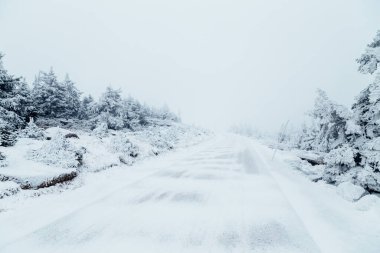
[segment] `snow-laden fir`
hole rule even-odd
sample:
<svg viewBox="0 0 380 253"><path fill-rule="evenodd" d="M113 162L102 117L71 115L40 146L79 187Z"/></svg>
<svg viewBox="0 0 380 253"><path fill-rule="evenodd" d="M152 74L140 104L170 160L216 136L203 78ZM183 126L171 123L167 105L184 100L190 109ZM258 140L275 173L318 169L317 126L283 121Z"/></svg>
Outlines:
<svg viewBox="0 0 380 253"><path fill-rule="evenodd" d="M302 170L308 170L309 174L313 174L312 179L316 181L321 180L337 185L343 182L349 181L363 188L370 193L380 193L380 72L377 70L380 62L380 30L375 37L372 43L368 44L364 54L357 61L359 64L359 71L365 74L374 74L373 82L358 94L351 108L347 108L330 100L324 91L318 89L314 108L309 113L310 119L304 125L301 130L282 132L280 141L285 147L289 147L294 149L303 150L318 156L323 160L322 170L318 168L307 169L308 165L301 163L296 166ZM305 152L300 156L305 158Z"/></svg>

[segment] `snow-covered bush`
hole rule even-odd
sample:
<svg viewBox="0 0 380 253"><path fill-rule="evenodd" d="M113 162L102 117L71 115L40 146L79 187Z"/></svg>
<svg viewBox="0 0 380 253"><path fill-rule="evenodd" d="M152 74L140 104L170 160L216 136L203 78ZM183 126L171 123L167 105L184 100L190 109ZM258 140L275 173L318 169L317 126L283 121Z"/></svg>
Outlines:
<svg viewBox="0 0 380 253"><path fill-rule="evenodd" d="M5 155L3 155L0 151L0 167L6 167L8 165L6 159Z"/></svg>
<svg viewBox="0 0 380 253"><path fill-rule="evenodd" d="M19 137L28 138L39 139L43 139L44 137L44 133L43 129L39 128L34 122L32 118L28 124L27 124L26 128L20 131L19 136Z"/></svg>
<svg viewBox="0 0 380 253"><path fill-rule="evenodd" d="M335 183L336 181L336 177L346 172L351 168L355 166L355 159L356 152L348 145L346 144L341 147L330 151L325 157L324 160L326 164L326 168L323 177L323 179L330 183Z"/></svg>
<svg viewBox="0 0 380 253"><path fill-rule="evenodd" d="M110 138L110 145L111 151L116 153L120 153L119 159L121 160L119 161L125 164L130 165L131 165L139 154L139 148L130 141L128 137L125 133L120 133Z"/></svg>
<svg viewBox="0 0 380 253"><path fill-rule="evenodd" d="M45 163L45 164L59 166L65 168L75 168L80 166L82 162L83 155L86 151L84 149L80 149L76 147L71 143L69 139L65 138L61 132L58 132L51 140L46 142L40 149L30 151L29 155L29 159Z"/></svg>
<svg viewBox="0 0 380 253"><path fill-rule="evenodd" d="M364 150L366 151L362 151L362 159L363 159L362 163L367 165L372 168L373 171L376 172L380 173L380 153L379 151L369 150Z"/></svg>
<svg viewBox="0 0 380 253"><path fill-rule="evenodd" d="M151 134L150 143L154 148L154 152L157 153L157 154L174 148L174 144L175 140L168 138L170 136L166 136L168 135L158 133L157 135L152 135Z"/></svg>
<svg viewBox="0 0 380 253"><path fill-rule="evenodd" d="M96 128L93 130L93 134L99 138L102 138L107 136L108 134L108 128L107 123L103 122L99 124L98 124Z"/></svg>
<svg viewBox="0 0 380 253"><path fill-rule="evenodd" d="M360 185L366 189L371 192L380 192L380 173L376 172L374 172L372 168L369 166L364 166L366 167L360 169L354 179L356 184Z"/></svg>
<svg viewBox="0 0 380 253"><path fill-rule="evenodd" d="M11 131L13 130L7 129L8 128L2 129L0 127L0 146L5 146L5 147L9 146L13 146L16 142L17 138L16 132Z"/></svg>
<svg viewBox="0 0 380 253"><path fill-rule="evenodd" d="M16 194L21 190L20 186L16 183L12 181L0 181L0 199L2 199L2 198Z"/></svg>
<svg viewBox="0 0 380 253"><path fill-rule="evenodd" d="M354 158L355 154L354 150L347 144L346 144L341 147L335 149L331 151L326 155L324 160L328 166L334 166L345 167L349 168L350 167L355 166L355 162Z"/></svg>

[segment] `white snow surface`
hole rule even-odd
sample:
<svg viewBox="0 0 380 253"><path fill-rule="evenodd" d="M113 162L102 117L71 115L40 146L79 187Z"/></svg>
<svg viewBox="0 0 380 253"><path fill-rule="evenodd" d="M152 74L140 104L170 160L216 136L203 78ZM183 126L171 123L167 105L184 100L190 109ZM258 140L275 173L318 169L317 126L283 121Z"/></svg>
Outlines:
<svg viewBox="0 0 380 253"><path fill-rule="evenodd" d="M336 193L336 187L320 183L314 183L291 167L286 161L295 155L280 150L272 161L273 150L247 138L234 135L216 135L203 143L145 159L131 166L116 167L96 173L81 174L80 179L84 186L63 191L53 191L35 198L25 198L20 194L0 200L0 253L17 252L113 252L156 252L271 252L308 253L317 252L348 253L353 252L378 253L380 248L380 220L379 203L376 196L364 198L354 203L345 200Z"/></svg>
<svg viewBox="0 0 380 253"><path fill-rule="evenodd" d="M337 193L343 197L345 199L349 201L354 201L358 200L363 196L366 194L366 190L362 187L357 185L355 185L351 182L341 182L337 187Z"/></svg>
<svg viewBox="0 0 380 253"><path fill-rule="evenodd" d="M32 150L40 148L43 143L32 139L21 138L14 147L0 147L1 152L6 155L6 159L8 166L0 168L0 175L12 178L16 180L21 183L28 183L32 186L38 185L45 181L76 170L72 168L67 169L56 166L48 165L35 161L28 159L27 155L31 149ZM0 182L1 185L4 182Z"/></svg>

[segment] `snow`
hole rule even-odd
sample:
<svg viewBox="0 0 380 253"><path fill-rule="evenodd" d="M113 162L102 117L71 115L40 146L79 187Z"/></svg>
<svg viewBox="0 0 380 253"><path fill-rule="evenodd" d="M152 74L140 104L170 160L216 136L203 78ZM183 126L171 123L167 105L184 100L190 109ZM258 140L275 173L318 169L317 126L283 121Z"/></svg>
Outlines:
<svg viewBox="0 0 380 253"><path fill-rule="evenodd" d="M353 166L355 165L354 156L354 152L351 147L347 144L344 144L341 148L337 148L333 150L332 150L326 155L324 159L328 166L343 166L345 165L348 166Z"/></svg>
<svg viewBox="0 0 380 253"><path fill-rule="evenodd" d="M355 185L351 182L341 182L337 187L337 193L345 199L349 201L356 201L366 194L366 190L360 186L356 185Z"/></svg>
<svg viewBox="0 0 380 253"><path fill-rule="evenodd" d="M297 159L289 159L288 162L292 167L300 171L305 175L311 180L313 181L317 181L321 179L323 176L325 169L325 165L316 165L314 166L312 165L308 162L307 161L296 158Z"/></svg>
<svg viewBox="0 0 380 253"><path fill-rule="evenodd" d="M346 129L345 133L348 135L353 134L362 134L362 131L360 126L356 124L354 120L352 119L348 119L346 123Z"/></svg>
<svg viewBox="0 0 380 253"><path fill-rule="evenodd" d="M372 195L365 195L356 203L356 207L358 210L365 211L370 211L372 210L377 213L380 213L380 196Z"/></svg>
<svg viewBox="0 0 380 253"><path fill-rule="evenodd" d="M297 158L289 151L278 151L273 161L273 150L251 139L234 135L217 135L194 146L179 148L156 157L147 157L132 166L120 166L95 173L82 173L78 178L82 186L60 192L54 191L36 198L25 198L21 193L0 200L0 238L0 251L5 252L138 252L293 252L324 252L345 253L356 252L377 253L380 247L379 204L374 197L365 196L355 203L344 200L336 191L336 187L322 183L314 183L292 168L286 161Z"/></svg>
<svg viewBox="0 0 380 253"><path fill-rule="evenodd" d="M150 127L135 132L127 131L123 132L110 130L101 137L90 132L80 131L75 132L65 129L57 127L48 128L43 133L48 139L40 139L20 138L14 147L0 147L0 153L4 154L6 158L5 162L7 166L0 167L0 175L19 184L24 188L38 188L58 183L67 179L71 180L78 172L94 172L106 169L114 166L131 165L137 161L162 153L174 148L179 148L199 142L208 136L205 131L197 128L177 123L171 123L170 125ZM80 138L65 138L65 135L74 133Z"/></svg>
<svg viewBox="0 0 380 253"><path fill-rule="evenodd" d="M43 163L47 165L53 165L58 166L64 168L75 168L79 167L81 158L86 149L82 149L82 150L71 143L70 139L66 138L62 132L57 132L50 140L45 142L40 148L33 150L28 150L28 159Z"/></svg>
<svg viewBox="0 0 380 253"><path fill-rule="evenodd" d="M13 195L20 191L20 187L17 183L10 181L6 181L4 182L0 182L0 199L4 198L4 197ZM1 213L1 209L0 211Z"/></svg>
<svg viewBox="0 0 380 253"><path fill-rule="evenodd" d="M69 174L75 171L75 169L65 169L60 167L48 165L28 159L27 155L31 149L32 150L40 148L42 143L39 141L31 139L22 139L17 142L15 146L6 148L0 147L1 152L6 155L8 166L0 168L0 175L8 178L20 184L24 187L29 187L33 188L37 187L45 182L66 174Z"/></svg>
<svg viewBox="0 0 380 253"><path fill-rule="evenodd" d="M319 246L320 252L357 252L376 253L380 247L380 227L377 225L380 221L380 212L373 211L380 207L379 202L374 201L373 206L370 211L360 210L357 206L357 202L349 202L342 198L336 191L336 186L330 185L320 181L313 183L300 172L290 168L288 164L288 160L295 159L293 152L281 151L277 153L275 161L270 161L273 151L265 147L257 146L263 155L263 159L267 161L273 176L284 194L300 218L315 242Z"/></svg>

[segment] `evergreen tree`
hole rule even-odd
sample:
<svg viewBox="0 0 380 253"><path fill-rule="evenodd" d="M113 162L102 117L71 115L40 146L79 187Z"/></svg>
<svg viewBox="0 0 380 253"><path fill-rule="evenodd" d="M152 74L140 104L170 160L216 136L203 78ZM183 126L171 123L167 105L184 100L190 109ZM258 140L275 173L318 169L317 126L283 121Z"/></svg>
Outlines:
<svg viewBox="0 0 380 253"><path fill-rule="evenodd" d="M380 59L380 31L379 31L371 44L368 45L366 51L358 61L360 65L359 67L359 71L365 74L376 74L374 81L361 92L357 98L352 108L354 112L356 122L361 128L361 136L351 143L359 151L356 157L356 160L363 168L357 177L358 184L359 183L370 191L375 191L380 192L380 110L380 74L378 70Z"/></svg>
<svg viewBox="0 0 380 253"><path fill-rule="evenodd" d="M49 118L59 118L65 115L67 111L66 96L65 87L58 82L57 77L52 68L49 72L45 72L41 71L38 76L35 80L33 87L32 93L33 97L33 103L36 109L38 116Z"/></svg>
<svg viewBox="0 0 380 253"><path fill-rule="evenodd" d="M70 79L68 75L67 74L64 80L61 85L65 94L64 101L66 106L65 107L65 111L63 114L63 116L71 118L75 118L79 116L78 115L80 108L81 103L80 98L80 93L76 87L75 86L74 82Z"/></svg>
<svg viewBox="0 0 380 253"><path fill-rule="evenodd" d="M97 109L97 105L92 96L91 95L87 95L89 96L84 97L80 103L80 108L78 114L78 118L82 120L88 120L94 116Z"/></svg>
<svg viewBox="0 0 380 253"><path fill-rule="evenodd" d="M13 76L8 74L7 70L5 70L2 63L2 59L3 55L0 54L0 145L5 146L12 145L15 141L15 137L14 132L19 129L25 126L25 122L23 117L26 112L28 97L28 90L24 82L21 81L21 78L16 78Z"/></svg>
<svg viewBox="0 0 380 253"><path fill-rule="evenodd" d="M352 108L355 114L356 120L359 126L362 128L364 137L368 139L376 138L380 136L380 76L374 80L375 81L363 90L356 99L356 100Z"/></svg>
<svg viewBox="0 0 380 253"><path fill-rule="evenodd" d="M327 96L326 92L319 90L317 90L318 95L315 101L314 109L310 114L313 118L316 129L312 129L309 133L316 133L315 138L311 145L313 149L320 151L327 152L339 146L347 141L347 135L346 131L347 127L347 123L352 117L351 112L346 108L344 106L333 103Z"/></svg>
<svg viewBox="0 0 380 253"><path fill-rule="evenodd" d="M112 87L107 87L105 92L101 96L98 103L97 107L97 111L99 114L98 121L106 123L109 129L115 129L113 130L121 129L125 126L123 118L123 108L121 94L121 90L117 90L110 88Z"/></svg>
<svg viewBox="0 0 380 253"><path fill-rule="evenodd" d="M109 113L113 116L119 116L121 112L122 106L121 90L120 89L116 90L109 86L108 86L105 91L101 96L99 100L98 106L98 110L101 114L101 112L105 112Z"/></svg>
<svg viewBox="0 0 380 253"><path fill-rule="evenodd" d="M304 126L301 133L298 146L303 149L310 150L314 150L324 152L328 152L335 148L339 147L358 134L358 127L354 122L352 112L347 108L332 102L328 97L325 91L321 90L317 90L317 96L315 101L314 108L309 114L311 117L311 124L308 126Z"/></svg>
<svg viewBox="0 0 380 253"><path fill-rule="evenodd" d="M378 68L380 63L380 31L378 31L372 43L368 44L365 52L357 61L359 64L359 71L366 74L372 74L377 71Z"/></svg>
<svg viewBox="0 0 380 253"><path fill-rule="evenodd" d="M147 125L148 124L147 119L147 110L135 99L131 97L127 97L129 98L123 100L123 111L125 126L131 129L136 129L141 126Z"/></svg>

